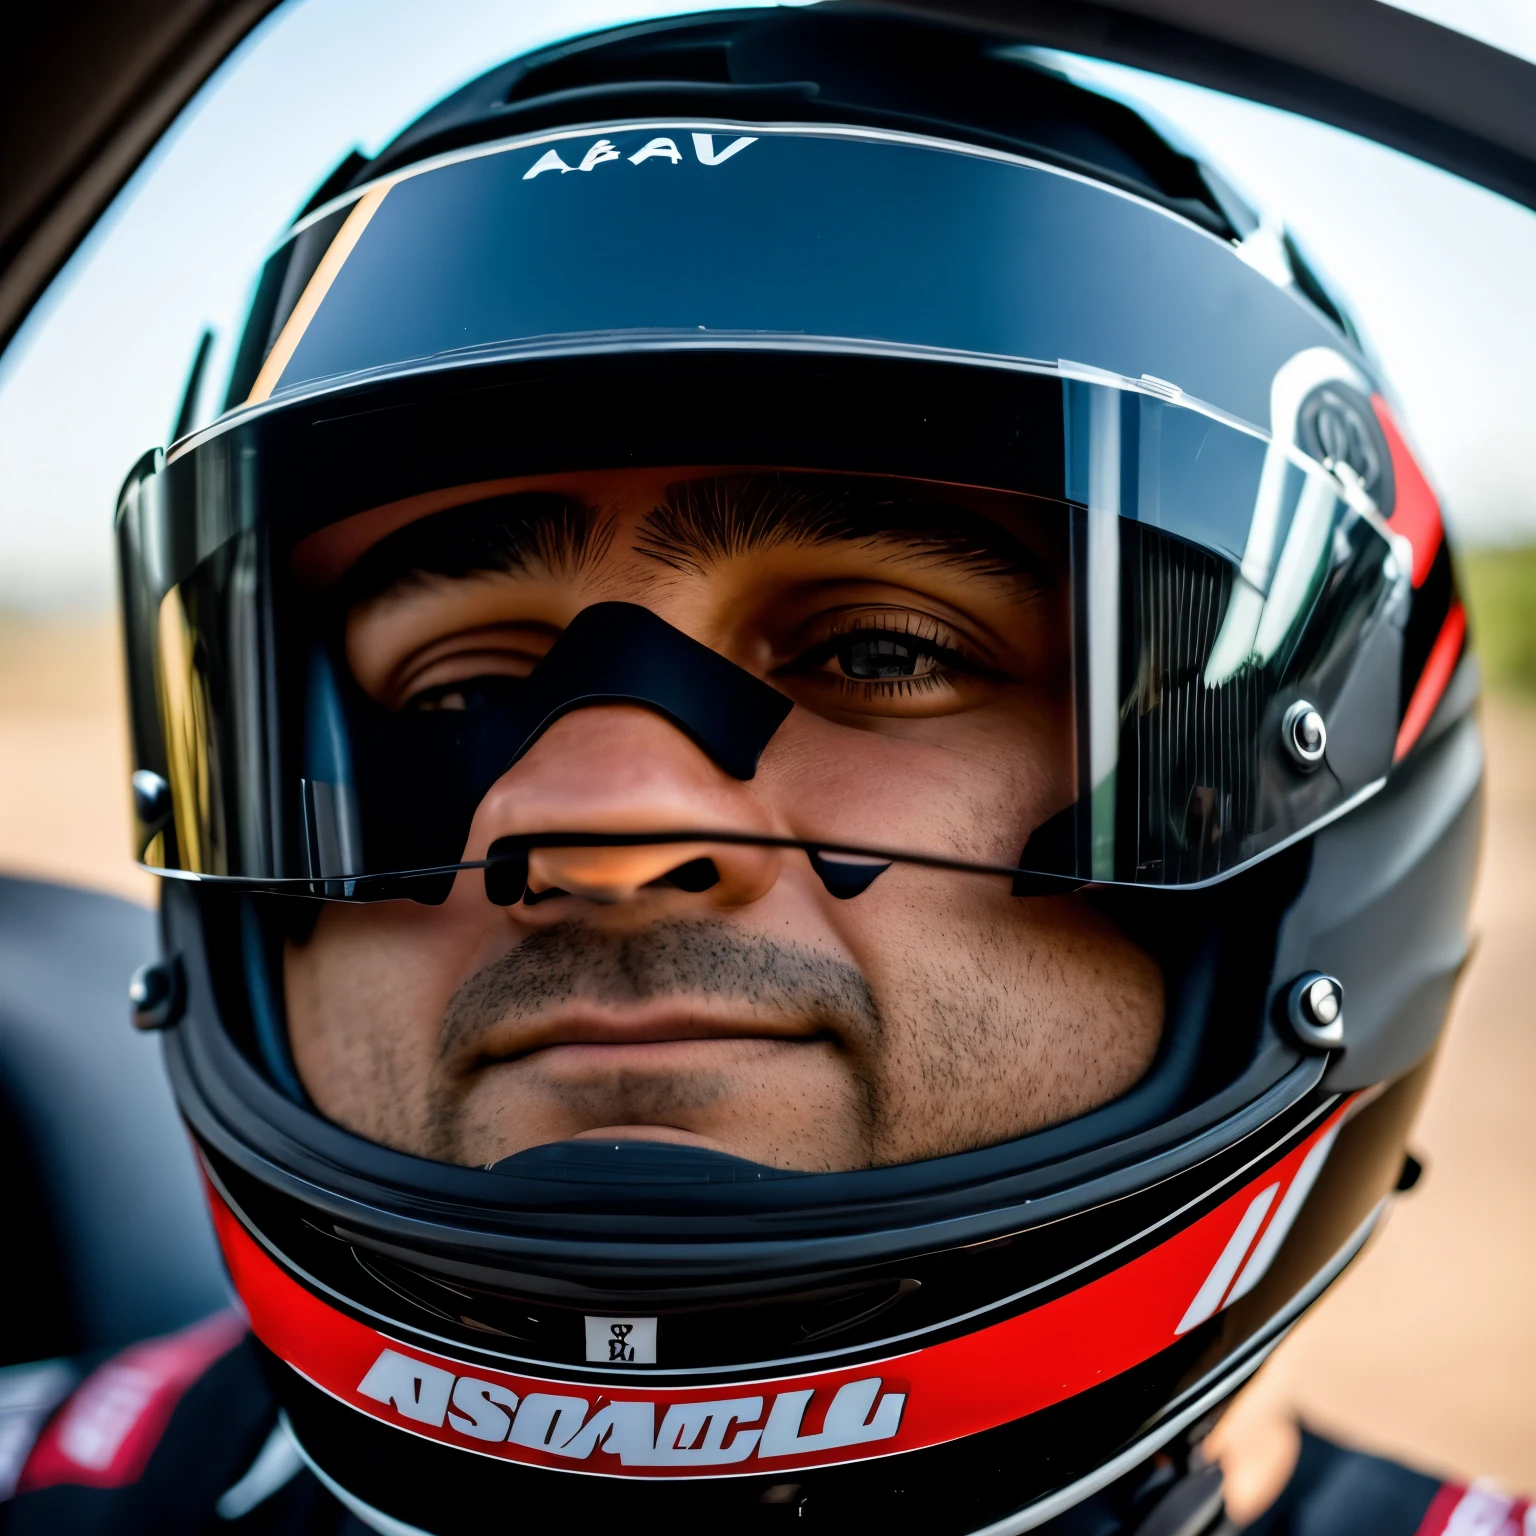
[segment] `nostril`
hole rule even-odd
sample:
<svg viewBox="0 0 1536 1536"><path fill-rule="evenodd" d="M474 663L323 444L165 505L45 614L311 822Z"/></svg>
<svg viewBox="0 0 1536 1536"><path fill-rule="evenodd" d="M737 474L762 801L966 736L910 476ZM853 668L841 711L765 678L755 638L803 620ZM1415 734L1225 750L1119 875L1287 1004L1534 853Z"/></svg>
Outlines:
<svg viewBox="0 0 1536 1536"><path fill-rule="evenodd" d="M523 896L523 905L531 907L553 898L569 896L569 892L557 886L552 886L538 891L528 889Z"/></svg>
<svg viewBox="0 0 1536 1536"><path fill-rule="evenodd" d="M687 862L670 871L664 878L667 883L684 891L694 893L706 891L718 884L720 880L719 872L713 860L706 858L699 858Z"/></svg>
<svg viewBox="0 0 1536 1536"><path fill-rule="evenodd" d="M529 860L527 852L511 846L511 839L494 842L487 853L489 861L484 871L486 896L493 905L507 907L515 905L523 899L529 876Z"/></svg>

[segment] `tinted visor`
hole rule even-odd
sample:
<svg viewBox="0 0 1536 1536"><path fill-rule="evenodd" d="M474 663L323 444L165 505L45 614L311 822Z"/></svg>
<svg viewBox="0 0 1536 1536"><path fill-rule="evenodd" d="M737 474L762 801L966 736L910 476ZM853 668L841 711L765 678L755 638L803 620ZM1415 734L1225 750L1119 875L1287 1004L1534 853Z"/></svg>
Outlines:
<svg viewBox="0 0 1536 1536"><path fill-rule="evenodd" d="M184 451L125 498L121 519L143 859L153 869L337 899L443 898L458 866L497 865L491 899L521 899L521 861L538 845L657 843L677 852L657 878L708 880L710 838L800 849L834 896L855 896L893 860L996 872L1025 892L1084 882L1185 886L1226 876L1336 814L1385 776L1396 730L1404 579L1357 474L1158 394L1065 375L872 358L795 358L713 351L547 361L401 381L235 422ZM661 754L698 790L698 814L627 825L598 811L563 825L539 809L552 781L622 770L615 742Z"/></svg>
<svg viewBox="0 0 1536 1536"><path fill-rule="evenodd" d="M581 128L477 147L408 167L309 215L267 262L231 378L226 406L274 401L338 381L469 364L515 346L532 350L700 344L820 348L830 341L1043 362L1070 359L1132 379L1155 377L1248 422L1269 425L1273 378L1292 356L1308 347L1349 345L1323 313L1234 256L1232 245L1160 208L1087 179L983 148L854 127L647 123Z"/></svg>

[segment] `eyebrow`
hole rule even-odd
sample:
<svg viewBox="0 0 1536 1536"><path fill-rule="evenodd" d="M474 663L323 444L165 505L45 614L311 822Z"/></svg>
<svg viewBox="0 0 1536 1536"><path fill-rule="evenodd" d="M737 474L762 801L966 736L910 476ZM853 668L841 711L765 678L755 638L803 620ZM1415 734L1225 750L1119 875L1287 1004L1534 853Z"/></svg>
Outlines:
<svg viewBox="0 0 1536 1536"><path fill-rule="evenodd" d="M1053 581L1045 558L998 524L971 510L929 498L906 497L871 488L821 483L788 476L757 474L681 482L669 487L661 502L642 519L635 546L638 553L671 569L696 574L712 562L794 545L814 547L846 543L886 545L919 559L948 565L972 575L1049 587Z"/></svg>
<svg viewBox="0 0 1536 1536"><path fill-rule="evenodd" d="M344 582L344 599L349 608L394 588L414 585L434 577L461 579L480 573L513 573L537 567L562 575L574 574L602 559L613 539L612 521L577 499L550 492L525 492L495 497L442 511L399 528L360 557Z"/></svg>

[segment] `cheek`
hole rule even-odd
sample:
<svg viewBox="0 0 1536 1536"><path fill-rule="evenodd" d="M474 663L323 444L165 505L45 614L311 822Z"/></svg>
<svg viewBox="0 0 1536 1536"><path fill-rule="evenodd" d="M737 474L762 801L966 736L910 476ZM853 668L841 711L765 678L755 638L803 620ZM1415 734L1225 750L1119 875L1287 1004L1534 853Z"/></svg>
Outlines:
<svg viewBox="0 0 1536 1536"><path fill-rule="evenodd" d="M897 867L849 907L860 907L890 880L880 902L844 919L845 940L869 981L883 1020L879 1049L870 1065L879 1161L906 1161L997 1143L1069 1119L1116 1098L1140 1080L1156 1055L1164 1017L1163 980L1157 964L1079 897L1023 900L999 893L995 883L974 877L935 875Z"/></svg>
<svg viewBox="0 0 1536 1536"><path fill-rule="evenodd" d="M833 836L846 842L943 853L979 861L1013 865L1032 831L1074 798L1073 750L1059 711L1044 703L1038 710L1004 716L981 711L946 722L942 741L855 731L797 710L766 751L754 789L802 836Z"/></svg>
<svg viewBox="0 0 1536 1536"><path fill-rule="evenodd" d="M439 1022L454 991L506 938L507 920L486 900L478 871L460 875L450 900L437 909L406 902L325 905L309 941L285 949L284 986L293 1056L304 1086L322 1110L354 1130L377 1130L377 1117L399 1101L391 1095L420 1096L435 1059Z"/></svg>
<svg viewBox="0 0 1536 1536"><path fill-rule="evenodd" d="M1136 1082L1150 1066L1162 1037L1165 1014L1165 985L1160 965L1081 895L1020 901L1029 929L1030 969L1045 978L1036 1006L1049 1040L1062 1044L1057 1070L1064 1095L1077 1094L1075 1114L1118 1095Z"/></svg>

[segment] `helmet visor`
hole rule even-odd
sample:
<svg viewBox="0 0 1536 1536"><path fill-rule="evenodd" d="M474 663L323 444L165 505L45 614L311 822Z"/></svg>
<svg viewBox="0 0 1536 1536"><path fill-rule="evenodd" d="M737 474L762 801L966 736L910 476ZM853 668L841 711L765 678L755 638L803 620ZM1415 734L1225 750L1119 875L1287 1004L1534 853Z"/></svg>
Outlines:
<svg viewBox="0 0 1536 1536"><path fill-rule="evenodd" d="M1007 876L1021 893L1086 882L1181 886L1219 879L1308 831L1375 786L1389 767L1398 710L1402 578L1369 500L1300 450L1159 394L1063 375L862 359L778 359L710 354L519 367L323 400L235 423L186 448L126 500L120 519L136 737L140 859L153 870L336 899L442 898L458 872L488 866L492 900L523 899L528 857L541 846L653 847L656 879L708 879L711 841L800 850L834 896L853 896L896 860ZM699 798L631 805L636 762L653 750L681 763ZM548 789L608 777L579 804Z"/></svg>

